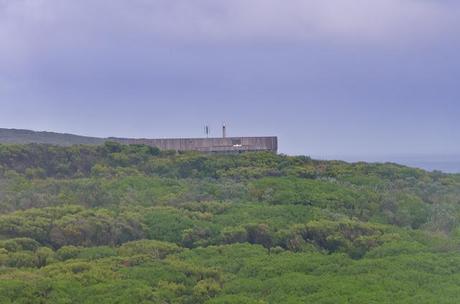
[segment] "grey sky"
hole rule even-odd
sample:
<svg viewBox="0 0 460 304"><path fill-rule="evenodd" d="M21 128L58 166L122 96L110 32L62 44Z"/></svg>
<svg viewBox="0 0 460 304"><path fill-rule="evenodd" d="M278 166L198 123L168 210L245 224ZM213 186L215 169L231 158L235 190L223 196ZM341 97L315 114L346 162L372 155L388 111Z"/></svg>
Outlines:
<svg viewBox="0 0 460 304"><path fill-rule="evenodd" d="M293 154L332 155L443 154L460 154L460 106L460 1L406 0L303 0L128 0L0 0L0 126L71 132L99 136L169 137L201 136L203 123L212 124L216 136L220 122L226 121L232 135L280 135L281 152Z"/></svg>

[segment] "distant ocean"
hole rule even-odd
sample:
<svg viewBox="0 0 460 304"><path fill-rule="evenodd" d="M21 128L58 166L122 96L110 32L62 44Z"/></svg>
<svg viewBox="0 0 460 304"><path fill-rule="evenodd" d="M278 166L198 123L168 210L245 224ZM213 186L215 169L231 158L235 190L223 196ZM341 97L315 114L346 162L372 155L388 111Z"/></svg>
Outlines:
<svg viewBox="0 0 460 304"><path fill-rule="evenodd" d="M437 155L409 156L396 156L340 156L312 157L318 159L330 159L343 160L349 162L356 162L360 161L371 162L380 162L378 163L390 162L431 171L438 170L447 173L460 173L460 155L439 156Z"/></svg>
<svg viewBox="0 0 460 304"><path fill-rule="evenodd" d="M402 160L398 163L412 167L415 167L423 169L430 171L439 170L437 171L442 171L448 173L460 173L460 161L454 161L456 160L448 161L406 161Z"/></svg>

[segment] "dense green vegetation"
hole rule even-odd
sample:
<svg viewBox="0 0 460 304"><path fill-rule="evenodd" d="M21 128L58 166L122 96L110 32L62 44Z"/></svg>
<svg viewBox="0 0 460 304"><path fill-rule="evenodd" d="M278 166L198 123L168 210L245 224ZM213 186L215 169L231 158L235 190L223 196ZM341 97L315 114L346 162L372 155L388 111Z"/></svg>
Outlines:
<svg viewBox="0 0 460 304"><path fill-rule="evenodd" d="M347 303L457 303L460 293L460 176L409 168L393 164L348 163L332 161L316 161L306 157L292 157L267 153L247 153L236 155L209 155L163 151L144 146L124 146L111 142L98 146L0 145L0 303Z"/></svg>

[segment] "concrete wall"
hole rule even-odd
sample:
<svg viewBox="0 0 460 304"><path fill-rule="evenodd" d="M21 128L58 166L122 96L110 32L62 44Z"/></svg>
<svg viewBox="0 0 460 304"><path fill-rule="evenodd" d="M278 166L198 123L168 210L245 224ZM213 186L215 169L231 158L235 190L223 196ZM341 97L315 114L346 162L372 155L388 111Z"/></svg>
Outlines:
<svg viewBox="0 0 460 304"><path fill-rule="evenodd" d="M269 151L277 153L278 147L278 142L277 137L230 137L228 138L206 138L160 139L136 139L114 138L109 138L109 140L125 144L142 144L156 147L162 150L191 151L212 152L218 153L219 152L225 153L232 152L255 151Z"/></svg>

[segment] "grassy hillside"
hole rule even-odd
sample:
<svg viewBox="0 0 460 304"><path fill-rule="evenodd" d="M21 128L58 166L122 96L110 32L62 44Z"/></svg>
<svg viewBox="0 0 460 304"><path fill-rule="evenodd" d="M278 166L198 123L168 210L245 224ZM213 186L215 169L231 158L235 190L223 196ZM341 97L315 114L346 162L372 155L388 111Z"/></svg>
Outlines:
<svg viewBox="0 0 460 304"><path fill-rule="evenodd" d="M105 141L105 139L100 138L80 136L78 135L49 132L40 132L28 130L12 129L8 129L0 128L0 144L28 144L32 143L45 144L49 144L63 146L67 146L80 144L93 145L103 144Z"/></svg>
<svg viewBox="0 0 460 304"><path fill-rule="evenodd" d="M110 142L98 146L0 145L0 303L314 303L457 303L460 293L460 175L433 173L392 164L375 164L316 161L306 157L291 157L266 153L249 153L238 155L210 155L164 152L145 146L123 146Z"/></svg>

